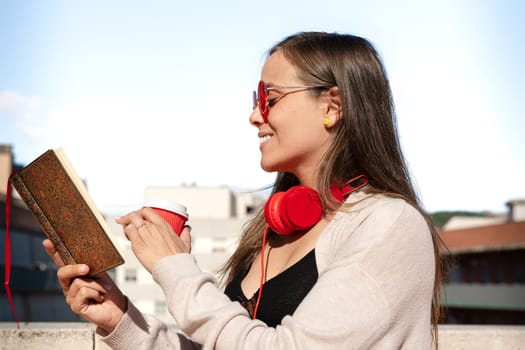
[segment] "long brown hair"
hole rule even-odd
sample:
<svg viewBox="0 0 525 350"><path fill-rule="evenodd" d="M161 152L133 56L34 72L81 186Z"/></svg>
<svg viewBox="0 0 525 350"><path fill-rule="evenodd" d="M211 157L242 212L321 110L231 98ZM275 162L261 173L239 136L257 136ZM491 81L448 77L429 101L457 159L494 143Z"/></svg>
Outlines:
<svg viewBox="0 0 525 350"><path fill-rule="evenodd" d="M435 277L431 317L435 344L437 344L437 325L440 314L441 285L443 272L440 257L440 239L430 217L423 208L411 180L407 165L402 153L398 135L394 105L387 75L379 54L370 42L358 36L317 32L305 32L289 36L269 50L269 56L279 50L295 68L299 78L305 85L318 86L337 86L342 101L343 111L342 117L333 129L333 138L329 151L323 156L318 171L318 188L324 208L329 211L337 209L339 205L332 197L329 189L331 184L340 183L362 173L367 175L372 192L403 198L414 207L418 209L427 221L434 245L435 267ZM239 246L222 270L227 284L237 273L248 269L261 248L261 238L265 223L262 209L247 226L241 238ZM298 179L291 173L278 173L272 192L284 191L298 183Z"/></svg>

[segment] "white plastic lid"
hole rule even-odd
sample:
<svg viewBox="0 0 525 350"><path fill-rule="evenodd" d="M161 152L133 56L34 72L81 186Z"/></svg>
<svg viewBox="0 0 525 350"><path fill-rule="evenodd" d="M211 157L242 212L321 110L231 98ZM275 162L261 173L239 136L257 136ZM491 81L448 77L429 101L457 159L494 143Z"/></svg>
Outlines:
<svg viewBox="0 0 525 350"><path fill-rule="evenodd" d="M187 218L189 217L188 213L187 212L187 208L183 205L179 203L171 201L164 199L148 199L144 204L145 207L151 207L168 210L174 212Z"/></svg>

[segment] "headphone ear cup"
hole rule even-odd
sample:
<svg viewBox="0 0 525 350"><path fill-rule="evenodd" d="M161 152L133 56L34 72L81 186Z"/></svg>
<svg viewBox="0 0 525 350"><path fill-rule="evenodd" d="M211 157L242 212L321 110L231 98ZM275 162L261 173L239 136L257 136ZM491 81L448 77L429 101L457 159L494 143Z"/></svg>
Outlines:
<svg viewBox="0 0 525 350"><path fill-rule="evenodd" d="M317 223L322 218L322 207L319 195L314 189L306 186L294 186L287 191L287 195L282 200L285 211L280 213L284 216L283 221L296 231L309 229Z"/></svg>
<svg viewBox="0 0 525 350"><path fill-rule="evenodd" d="M266 203L264 213L266 221L272 230L280 234L286 235L294 232L288 227L286 227L281 219L281 214L280 216L281 209L282 199L286 194L286 192L277 192L270 197Z"/></svg>
<svg viewBox="0 0 525 350"><path fill-rule="evenodd" d="M310 187L304 186L295 186L284 192L279 192L271 196L265 206L265 217L268 224L275 232L285 235L310 228L318 222L322 216L322 208L320 199L318 193Z"/></svg>

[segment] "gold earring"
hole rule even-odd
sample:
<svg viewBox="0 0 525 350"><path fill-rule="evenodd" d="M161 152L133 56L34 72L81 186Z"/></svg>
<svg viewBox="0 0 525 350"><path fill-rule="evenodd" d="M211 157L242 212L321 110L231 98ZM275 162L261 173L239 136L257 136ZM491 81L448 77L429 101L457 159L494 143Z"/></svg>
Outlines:
<svg viewBox="0 0 525 350"><path fill-rule="evenodd" d="M323 122L325 126L328 126L330 123L330 119L328 118L324 118L324 121Z"/></svg>

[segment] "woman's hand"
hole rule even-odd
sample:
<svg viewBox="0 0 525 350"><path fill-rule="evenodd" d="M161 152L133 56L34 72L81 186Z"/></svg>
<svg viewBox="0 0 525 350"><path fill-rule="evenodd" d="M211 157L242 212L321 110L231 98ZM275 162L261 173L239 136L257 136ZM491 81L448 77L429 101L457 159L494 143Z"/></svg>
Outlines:
<svg viewBox="0 0 525 350"><path fill-rule="evenodd" d="M125 235L131 243L133 252L145 268L151 273L153 267L158 261L166 256L173 255L179 253L189 253L191 250L191 243L190 230L189 226L184 227L180 237L173 231L172 227L151 208L146 207L137 211L133 211L125 216L119 218L115 221L123 226Z"/></svg>
<svg viewBox="0 0 525 350"><path fill-rule="evenodd" d="M47 239L43 241L43 245L46 251L58 267L57 276L67 302L73 312L79 315L89 321L97 325L99 329L109 334L116 326L120 321L127 307L127 299L116 286L107 273L103 273L88 277L89 268L86 264L66 265L63 263L50 240Z"/></svg>

